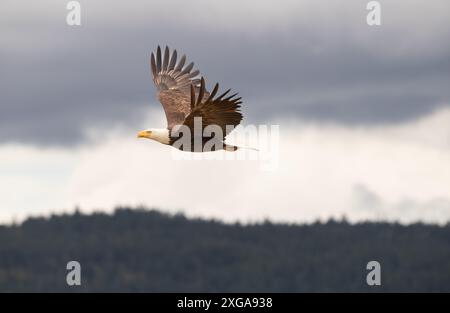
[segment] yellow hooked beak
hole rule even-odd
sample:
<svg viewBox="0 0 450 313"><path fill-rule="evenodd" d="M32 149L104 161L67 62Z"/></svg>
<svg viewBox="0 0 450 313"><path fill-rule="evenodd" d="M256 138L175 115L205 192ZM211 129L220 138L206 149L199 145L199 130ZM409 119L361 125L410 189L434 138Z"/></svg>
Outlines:
<svg viewBox="0 0 450 313"><path fill-rule="evenodd" d="M139 138L150 138L151 132L152 131L140 131L137 136Z"/></svg>

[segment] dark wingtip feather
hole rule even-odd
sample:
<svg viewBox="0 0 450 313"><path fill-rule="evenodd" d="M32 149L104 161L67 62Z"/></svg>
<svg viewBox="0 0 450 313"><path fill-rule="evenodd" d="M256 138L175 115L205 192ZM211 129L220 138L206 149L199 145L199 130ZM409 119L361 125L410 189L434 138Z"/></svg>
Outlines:
<svg viewBox="0 0 450 313"><path fill-rule="evenodd" d="M153 76L153 78L155 78L157 74L155 59L154 53L152 51L151 56L151 68Z"/></svg>
<svg viewBox="0 0 450 313"><path fill-rule="evenodd" d="M222 100L225 101L229 101L230 100L237 95L238 95L238 93L234 93L236 94L233 94Z"/></svg>
<svg viewBox="0 0 450 313"><path fill-rule="evenodd" d="M157 58L156 62L157 68L157 72L160 72L161 70L161 49L159 45L158 44L157 51Z"/></svg>
<svg viewBox="0 0 450 313"><path fill-rule="evenodd" d="M216 98L216 100L220 100L232 90L230 89L228 89L228 90L223 93L223 94Z"/></svg>
<svg viewBox="0 0 450 313"><path fill-rule="evenodd" d="M218 90L219 86L219 85L220 84L216 83L214 88L210 95L206 101L207 102L211 101L216 94Z"/></svg>
<svg viewBox="0 0 450 313"><path fill-rule="evenodd" d="M188 75L190 76L188 77L192 78L196 77L200 72L199 70L196 70L194 71Z"/></svg>
<svg viewBox="0 0 450 313"><path fill-rule="evenodd" d="M168 66L170 54L169 53L169 49L167 45L165 48L163 60L163 62L162 70L165 71L166 71Z"/></svg>
<svg viewBox="0 0 450 313"><path fill-rule="evenodd" d="M181 70L183 67L185 63L186 59L186 55L183 55L180 60L175 70L177 71L181 71Z"/></svg>
<svg viewBox="0 0 450 313"><path fill-rule="evenodd" d="M191 71L194 65L194 62L192 62L187 66L186 66L184 70L180 73L180 76L188 73Z"/></svg>
<svg viewBox="0 0 450 313"><path fill-rule="evenodd" d="M177 57L177 52L178 51L174 50L171 57L170 63L168 69L169 71L174 69L175 65L176 65Z"/></svg>

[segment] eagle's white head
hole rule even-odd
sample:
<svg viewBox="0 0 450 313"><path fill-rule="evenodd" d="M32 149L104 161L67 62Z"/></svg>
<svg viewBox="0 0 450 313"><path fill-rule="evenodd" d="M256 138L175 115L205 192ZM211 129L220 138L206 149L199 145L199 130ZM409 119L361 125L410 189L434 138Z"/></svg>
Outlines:
<svg viewBox="0 0 450 313"><path fill-rule="evenodd" d="M170 144L169 131L168 129L148 129L146 130L140 131L137 136L139 138L145 138L154 140L159 142L163 144Z"/></svg>

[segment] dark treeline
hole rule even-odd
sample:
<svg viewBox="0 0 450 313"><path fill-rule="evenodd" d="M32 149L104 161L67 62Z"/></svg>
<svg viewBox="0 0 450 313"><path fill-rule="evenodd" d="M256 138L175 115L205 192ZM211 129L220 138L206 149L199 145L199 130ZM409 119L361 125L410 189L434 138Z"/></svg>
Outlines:
<svg viewBox="0 0 450 313"><path fill-rule="evenodd" d="M419 224L406 226L384 223L365 223L354 225L343 222L318 223L310 225L288 225L265 223L254 225L226 225L218 222L190 219L180 215L170 216L154 211L120 209L112 215L101 214L85 215L78 213L47 218L31 218L20 225L0 226L0 292L96 291L129 292L147 291L152 292L333 292L361 291L365 292L450 291L450 226L443 227ZM72 260L80 261L82 285L78 287L68 287L66 283L66 263ZM372 260L380 261L382 286L370 287L366 285L366 264Z"/></svg>

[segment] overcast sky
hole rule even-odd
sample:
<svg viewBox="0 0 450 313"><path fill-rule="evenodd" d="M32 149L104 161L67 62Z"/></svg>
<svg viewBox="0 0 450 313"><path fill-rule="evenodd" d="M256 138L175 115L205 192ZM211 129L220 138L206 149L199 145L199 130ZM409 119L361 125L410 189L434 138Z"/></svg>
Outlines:
<svg viewBox="0 0 450 313"><path fill-rule="evenodd" d="M450 96L450 29L448 1L382 1L382 27L369 27L366 23L366 1L281 1L275 5L272 1L229 1L220 3L213 1L168 1L135 1L117 4L110 1L82 1L82 27L68 27L65 22L66 11L64 2L53 0L34 2L20 0L2 1L1 41L1 81L0 142L11 141L44 144L71 144L82 140L84 127L96 125L106 126L113 124L133 125L150 106L157 107L149 71L149 54L156 46L168 44L193 60L211 85L217 82L239 91L246 101L245 110L248 122L266 123L275 117L295 116L317 120L328 120L349 124L393 123L419 117L448 104Z"/></svg>
<svg viewBox="0 0 450 313"><path fill-rule="evenodd" d="M118 202L163 207L169 210L181 209L205 216L218 216L225 219L266 217L298 221L343 214L360 218L382 217L442 221L450 218L450 152L449 125L450 95L450 2L443 0L422 1L400 0L381 1L382 26L370 28L366 23L366 1L173 1L80 1L82 26L69 27L66 23L66 2L54 0L30 1L2 0L0 5L0 185L7 195L0 198L0 219L69 208L75 205L113 207ZM252 172L240 163L209 163L207 169L195 162L199 185L204 183L204 171L216 170L218 174L230 173L235 165L236 177L204 187L211 192L220 187L228 200L215 203L208 198L200 200L196 191L187 188L184 196L175 201L171 189L174 180L181 180L183 171L174 171L170 180L160 168L177 168L182 166L168 157L166 148L151 142L136 142L133 137L143 127L164 127L165 121L150 76L149 55L159 45L168 45L187 55L206 78L209 86L217 82L240 93L244 100L245 124L280 124L280 169L267 176L256 166ZM272 201L262 195L267 185L274 186ZM338 168L336 175L321 171L325 164ZM143 167L127 167L125 160L139 160ZM96 169L103 167L118 173L107 175ZM240 203L238 211L221 212ZM297 190L304 190L303 199L297 199ZM129 152L119 160L121 148ZM82 190L90 185L89 196ZM351 160L362 169L353 169ZM304 172L309 173L311 180L305 180ZM160 169L149 172L153 165ZM142 190L136 195L130 190Z"/></svg>

